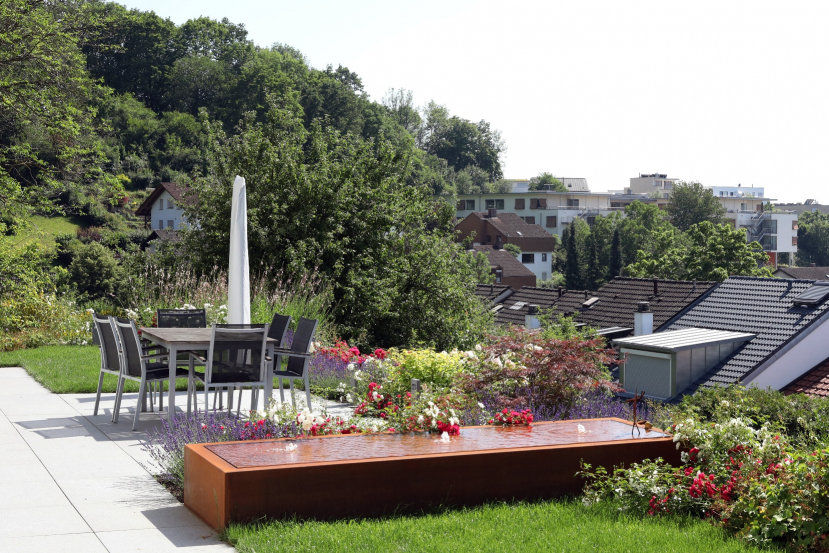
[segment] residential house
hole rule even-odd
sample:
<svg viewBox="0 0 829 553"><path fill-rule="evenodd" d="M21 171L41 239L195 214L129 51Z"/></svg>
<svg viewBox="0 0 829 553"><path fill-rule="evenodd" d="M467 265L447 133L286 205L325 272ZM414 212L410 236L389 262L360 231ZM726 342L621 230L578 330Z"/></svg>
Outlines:
<svg viewBox="0 0 829 553"><path fill-rule="evenodd" d="M616 277L596 291L583 291L542 288L521 288L503 301L503 307L496 313L496 323L523 325L531 305L537 305L542 312L573 317L575 322L597 328L601 334L621 337L633 334L635 327L635 315L641 302L649 302L652 318L652 328L658 330L668 321L716 287L719 283L704 281L681 281L624 277Z"/></svg>
<svg viewBox="0 0 829 553"><path fill-rule="evenodd" d="M155 253L160 243L171 243L176 244L181 241L181 237L178 231L164 229L159 231L158 229L152 231L149 236L142 241L141 250L149 250L150 253Z"/></svg>
<svg viewBox="0 0 829 553"><path fill-rule="evenodd" d="M488 259L497 284L503 285L518 289L524 286L536 286L536 275L516 258L512 253L503 249L498 249L497 246L483 245L478 245L473 247L474 250L485 254Z"/></svg>
<svg viewBox="0 0 829 553"><path fill-rule="evenodd" d="M731 277L663 326L663 331L651 335L615 340L614 345L627 356L620 374L620 384L629 391L644 390L648 397L669 400L700 389L733 384L756 385L762 388L784 389L826 359L826 345L829 341L829 325L824 324L829 318L829 281L797 280L749 277Z"/></svg>
<svg viewBox="0 0 829 553"><path fill-rule="evenodd" d="M456 225L456 240L460 242L473 235L473 246L489 246L500 250L505 244L513 244L521 248L520 262L539 279L546 280L552 275L552 255L557 240L539 225L527 223L514 213L501 213L495 208L490 208L486 213L473 212Z"/></svg>
<svg viewBox="0 0 829 553"><path fill-rule="evenodd" d="M773 274L776 278L791 279L822 280L829 280L829 267L818 267L813 265L809 267L778 267Z"/></svg>
<svg viewBox="0 0 829 553"><path fill-rule="evenodd" d="M185 222L182 207L182 195L187 192L187 187L172 182L164 182L154 189L136 211L136 215L143 216L145 220L145 229L162 230L168 229L175 230L180 229Z"/></svg>

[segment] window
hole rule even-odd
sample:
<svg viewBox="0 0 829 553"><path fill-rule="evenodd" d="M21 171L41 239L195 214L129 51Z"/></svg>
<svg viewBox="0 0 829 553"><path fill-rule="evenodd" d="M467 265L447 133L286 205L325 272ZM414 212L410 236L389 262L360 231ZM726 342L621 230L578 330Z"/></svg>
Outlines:
<svg viewBox="0 0 829 553"><path fill-rule="evenodd" d="M547 216L546 219L546 226L549 227L557 227L557 216Z"/></svg>
<svg viewBox="0 0 829 553"><path fill-rule="evenodd" d="M538 199L538 205L539 209L546 209L547 207L547 199L545 198L542 198Z"/></svg>
<svg viewBox="0 0 829 553"><path fill-rule="evenodd" d="M535 224L535 216L529 216L521 218L528 224Z"/></svg>
<svg viewBox="0 0 829 553"><path fill-rule="evenodd" d="M546 263L548 254L546 253L542 253L541 256L541 261Z"/></svg>
<svg viewBox="0 0 829 553"><path fill-rule="evenodd" d="M724 191L720 191L720 196L724 196Z"/></svg>
<svg viewBox="0 0 829 553"><path fill-rule="evenodd" d="M531 199L530 202L530 209L538 209L538 199Z"/></svg>
<svg viewBox="0 0 829 553"><path fill-rule="evenodd" d="M577 198L575 199L567 199L567 207L579 207L579 199Z"/></svg>
<svg viewBox="0 0 829 553"><path fill-rule="evenodd" d="M798 230L798 222L797 220L793 220L792 223L792 230Z"/></svg>
<svg viewBox="0 0 829 553"><path fill-rule="evenodd" d="M798 239L797 236L793 236L792 239L792 246L796 246L798 245L797 242Z"/></svg>
<svg viewBox="0 0 829 553"><path fill-rule="evenodd" d="M515 204L514 208L517 209L525 209L525 199L521 198L522 199L515 199Z"/></svg>
<svg viewBox="0 0 829 553"><path fill-rule="evenodd" d="M164 200L162 197L159 201L159 208L160 210L164 210Z"/></svg>
<svg viewBox="0 0 829 553"><path fill-rule="evenodd" d="M486 235L486 243L490 243L492 240L491 235Z"/></svg>
<svg viewBox="0 0 829 553"><path fill-rule="evenodd" d="M534 259L534 254L530 253L522 253L522 260L521 258L522 263L527 264L532 264L535 262Z"/></svg>
<svg viewBox="0 0 829 553"><path fill-rule="evenodd" d="M456 209L456 210L461 211L465 210L466 203L465 200L460 200L457 202Z"/></svg>
<svg viewBox="0 0 829 553"><path fill-rule="evenodd" d="M734 192L730 192L730 196L734 197L732 196L734 196Z"/></svg>
<svg viewBox="0 0 829 553"><path fill-rule="evenodd" d="M502 282L502 275L503 271L499 269L496 269L495 272L495 279L496 283L498 283Z"/></svg>
<svg viewBox="0 0 829 553"><path fill-rule="evenodd" d="M164 228L163 224L163 220L159 220L158 223L158 230L163 230Z"/></svg>
<svg viewBox="0 0 829 553"><path fill-rule="evenodd" d="M503 210L505 205L503 199L486 199L486 208L489 209L494 208L499 210Z"/></svg>
<svg viewBox="0 0 829 553"><path fill-rule="evenodd" d="M547 279L547 274L546 272L542 272L542 275L541 280L546 281Z"/></svg>
<svg viewBox="0 0 829 553"><path fill-rule="evenodd" d="M475 208L475 200L466 200L466 209L469 210L474 210Z"/></svg>
<svg viewBox="0 0 829 553"><path fill-rule="evenodd" d="M171 228L175 228L174 221L175 220L168 220L167 223L167 227Z"/></svg>

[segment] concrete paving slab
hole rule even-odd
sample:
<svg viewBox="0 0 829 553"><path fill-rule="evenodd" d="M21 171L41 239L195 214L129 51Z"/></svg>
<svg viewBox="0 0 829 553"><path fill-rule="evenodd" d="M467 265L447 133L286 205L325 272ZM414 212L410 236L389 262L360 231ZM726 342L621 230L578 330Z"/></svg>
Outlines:
<svg viewBox="0 0 829 553"><path fill-rule="evenodd" d="M188 509L168 494L168 498L162 501L148 502L137 501L126 504L101 503L77 504L79 513L95 532L103 532L160 528L190 527L199 528L204 528L204 523Z"/></svg>
<svg viewBox="0 0 829 553"><path fill-rule="evenodd" d="M11 419L14 417L24 417L36 415L53 416L65 416L70 417L79 414L75 410L60 398L60 396L51 394L41 394L37 395L27 394L14 394L12 395L0 396L0 408L6 416Z"/></svg>
<svg viewBox="0 0 829 553"><path fill-rule="evenodd" d="M3 522L0 526L0 543L4 542L7 538L35 536L73 534L91 532L90 528L78 513L75 508L67 503L67 505L38 507L25 507L17 506L9 508L0 509L0 518Z"/></svg>
<svg viewBox="0 0 829 553"><path fill-rule="evenodd" d="M60 485L63 492L73 504L78 505L85 503L121 503L128 504L137 502L150 503L164 502L172 498L168 491L151 476L145 473L143 477L131 476L91 479L87 478L61 479Z"/></svg>
<svg viewBox="0 0 829 553"><path fill-rule="evenodd" d="M88 532L86 533L68 534L49 536L35 536L12 538L6 538L0 541L0 553L109 553L94 533Z"/></svg>
<svg viewBox="0 0 829 553"><path fill-rule="evenodd" d="M50 394L50 391L32 379L20 378L13 378L4 383L3 387L0 391L0 396L17 395L25 395Z"/></svg>
<svg viewBox="0 0 829 553"><path fill-rule="evenodd" d="M0 379L7 380L5 379L20 378L24 378L34 380L28 373L25 369L18 367L0 367Z"/></svg>
<svg viewBox="0 0 829 553"><path fill-rule="evenodd" d="M56 506L71 507L71 503L58 485L54 480L24 481L11 481L3 482L0 497L0 511L10 511L15 509L40 508ZM5 526L6 522L0 515L0 519Z"/></svg>

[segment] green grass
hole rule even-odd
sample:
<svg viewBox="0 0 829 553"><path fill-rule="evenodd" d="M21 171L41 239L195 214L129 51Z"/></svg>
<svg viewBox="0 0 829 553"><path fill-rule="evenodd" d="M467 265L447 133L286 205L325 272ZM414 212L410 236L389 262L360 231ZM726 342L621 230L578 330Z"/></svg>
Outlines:
<svg viewBox="0 0 829 553"><path fill-rule="evenodd" d="M38 348L16 350L11 352L0 352L0 367L22 367L40 383L54 393L96 393L100 368L100 349L96 346L47 346ZM104 378L103 393L114 393L117 383L117 377L107 374ZM138 392L138 383L130 380L125 382L125 392ZM187 391L187 379L177 379L176 387L177 391ZM302 388L301 380L294 384L298 389ZM197 383L197 389L203 390L202 384ZM287 389L288 385L287 380L282 383ZM274 388L278 389L276 378Z"/></svg>
<svg viewBox="0 0 829 553"><path fill-rule="evenodd" d="M724 531L702 520L684 517L641 517L622 514L611 506L585 507L575 501L549 501L533 503L492 504L477 508L438 511L417 516L406 516L369 520L348 520L332 522L305 521L273 522L229 526L224 536L240 553L305 552L448 552L459 553L512 551L521 552L660 552L753 552L762 550L730 536Z"/></svg>
<svg viewBox="0 0 829 553"><path fill-rule="evenodd" d="M37 348L17 350L10 352L0 352L0 367L22 367L40 383L54 393L96 393L100 368L100 349L95 346L49 346ZM114 393L117 383L117 376L107 374L104 378L103 392ZM138 383L129 380L125 382L125 392L138 392ZM183 391L187 389L187 379L178 379L176 389Z"/></svg>
<svg viewBox="0 0 829 553"><path fill-rule="evenodd" d="M75 234L76 230L83 226L78 217L70 217L58 216L54 217L36 216L32 216L28 219L33 225L19 236L13 238L14 245L20 247L37 240L46 247L50 248L55 245L54 237L61 232Z"/></svg>

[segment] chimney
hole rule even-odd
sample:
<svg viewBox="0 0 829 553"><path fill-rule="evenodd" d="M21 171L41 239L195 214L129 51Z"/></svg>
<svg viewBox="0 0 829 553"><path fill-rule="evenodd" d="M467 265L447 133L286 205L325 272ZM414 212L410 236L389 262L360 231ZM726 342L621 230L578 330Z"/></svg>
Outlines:
<svg viewBox="0 0 829 553"><path fill-rule="evenodd" d="M488 208L488 215L486 215L490 218L494 218L497 217L497 209L495 208Z"/></svg>
<svg viewBox="0 0 829 553"><path fill-rule="evenodd" d="M527 305L527 313L525 317L525 327L529 330L536 329L540 327L540 322L538 319L539 309L539 305Z"/></svg>
<svg viewBox="0 0 829 553"><path fill-rule="evenodd" d="M634 336L639 336L653 333L653 313L650 308L649 302L643 301L638 303L637 311L634 314Z"/></svg>
<svg viewBox="0 0 829 553"><path fill-rule="evenodd" d="M659 279L655 278L653 280L653 294L654 296L658 296L658 280Z"/></svg>
<svg viewBox="0 0 829 553"><path fill-rule="evenodd" d="M558 288L558 298L561 298L563 295L563 289L560 285Z"/></svg>
<svg viewBox="0 0 829 553"><path fill-rule="evenodd" d="M499 235L497 236L496 237L496 241L492 248L495 250L501 250L502 248L502 240L500 235Z"/></svg>

